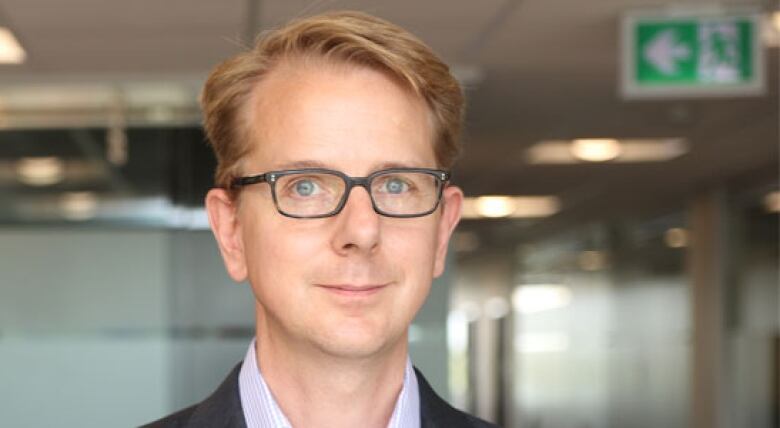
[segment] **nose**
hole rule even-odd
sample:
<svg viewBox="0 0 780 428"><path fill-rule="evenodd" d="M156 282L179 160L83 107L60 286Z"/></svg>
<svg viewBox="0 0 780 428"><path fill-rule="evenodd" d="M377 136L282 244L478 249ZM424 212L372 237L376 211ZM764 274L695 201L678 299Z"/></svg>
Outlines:
<svg viewBox="0 0 780 428"><path fill-rule="evenodd" d="M352 188L342 211L333 218L337 222L332 241L333 248L338 254L345 255L352 253L370 254L376 251L380 243L380 215L375 212L368 192L363 186L356 186Z"/></svg>

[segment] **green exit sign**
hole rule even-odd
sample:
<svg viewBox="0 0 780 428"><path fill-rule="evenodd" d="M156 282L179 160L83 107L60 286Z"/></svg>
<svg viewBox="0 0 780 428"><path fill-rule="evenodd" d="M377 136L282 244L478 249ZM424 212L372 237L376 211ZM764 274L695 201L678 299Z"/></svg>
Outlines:
<svg viewBox="0 0 780 428"><path fill-rule="evenodd" d="M623 19L622 38L622 91L625 98L674 98L708 96L739 96L760 95L764 93L764 62L760 39L760 15L754 12L694 11L678 12L637 12L626 14Z"/></svg>

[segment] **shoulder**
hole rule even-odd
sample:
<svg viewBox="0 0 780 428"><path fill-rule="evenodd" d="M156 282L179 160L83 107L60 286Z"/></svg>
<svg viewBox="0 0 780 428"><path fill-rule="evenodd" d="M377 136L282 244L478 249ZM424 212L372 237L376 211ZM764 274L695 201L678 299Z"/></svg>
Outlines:
<svg viewBox="0 0 780 428"><path fill-rule="evenodd" d="M238 364L216 390L208 398L197 404L178 411L163 418L145 425L140 428L196 428L203 427L246 428L240 401L238 382L238 375L242 364Z"/></svg>
<svg viewBox="0 0 780 428"><path fill-rule="evenodd" d="M422 428L434 428L438 427L457 428L493 428L498 426L483 420L455 408L438 396L419 370L415 368L420 394L420 407L422 423Z"/></svg>
<svg viewBox="0 0 780 428"><path fill-rule="evenodd" d="M173 428L186 427L189 420L197 407L197 405L194 405L178 411L158 420L142 426L139 428Z"/></svg>

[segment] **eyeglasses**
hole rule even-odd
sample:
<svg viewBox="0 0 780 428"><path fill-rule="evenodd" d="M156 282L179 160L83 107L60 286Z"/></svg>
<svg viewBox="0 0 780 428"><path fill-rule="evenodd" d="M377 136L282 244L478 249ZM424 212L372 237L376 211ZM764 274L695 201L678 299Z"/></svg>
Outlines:
<svg viewBox="0 0 780 428"><path fill-rule="evenodd" d="M322 218L336 215L342 210L353 187L358 186L365 188L369 193L373 208L378 214L390 217L405 218L426 216L436 210L442 195L443 189L450 178L450 172L423 168L393 168L375 172L366 177L351 177L339 171L316 168L274 171L258 175L234 178L230 187L236 189L252 184L265 182L270 185L273 199L279 214L294 218Z"/></svg>

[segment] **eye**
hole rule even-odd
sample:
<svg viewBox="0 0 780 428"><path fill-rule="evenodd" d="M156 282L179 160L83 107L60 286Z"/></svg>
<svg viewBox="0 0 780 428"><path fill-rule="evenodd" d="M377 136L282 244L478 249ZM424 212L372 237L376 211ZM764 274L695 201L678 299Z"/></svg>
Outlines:
<svg viewBox="0 0 780 428"><path fill-rule="evenodd" d="M308 197L313 195L317 193L320 189L319 185L315 181L311 179L302 178L292 183L292 188L294 193L298 196L304 197Z"/></svg>
<svg viewBox="0 0 780 428"><path fill-rule="evenodd" d="M392 194L400 194L409 191L409 184L405 181L398 177L391 177L385 181L383 188L384 187L385 192Z"/></svg>

